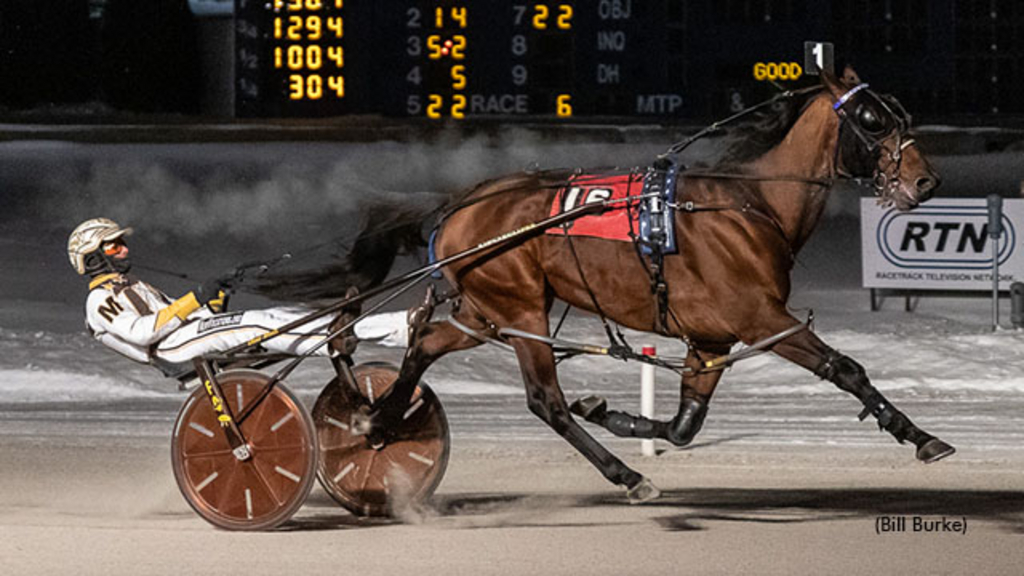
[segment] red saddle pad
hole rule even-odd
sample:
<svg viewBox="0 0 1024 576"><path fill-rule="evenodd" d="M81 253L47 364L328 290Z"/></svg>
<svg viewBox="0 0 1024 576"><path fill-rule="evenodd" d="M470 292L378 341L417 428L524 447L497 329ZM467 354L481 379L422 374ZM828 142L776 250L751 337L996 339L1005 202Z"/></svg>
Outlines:
<svg viewBox="0 0 1024 576"><path fill-rule="evenodd" d="M611 199L620 199L641 194L643 189L643 174L630 173L610 176L604 175L577 175L571 179L568 186L559 190L555 197L550 210L550 216L554 216L587 203L600 202ZM546 234L583 236L622 241L631 241L630 232L638 234L638 200L623 202L600 214L584 216L559 227L548 229Z"/></svg>

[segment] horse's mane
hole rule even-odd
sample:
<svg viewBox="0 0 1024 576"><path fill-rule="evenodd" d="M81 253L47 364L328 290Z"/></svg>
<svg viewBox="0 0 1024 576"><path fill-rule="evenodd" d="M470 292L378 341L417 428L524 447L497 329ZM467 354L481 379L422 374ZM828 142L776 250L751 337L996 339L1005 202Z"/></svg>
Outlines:
<svg viewBox="0 0 1024 576"><path fill-rule="evenodd" d="M715 166L732 166L749 162L759 157L781 142L796 122L808 104L822 92L809 91L804 93L797 93L790 97L781 99L760 111L753 113L751 117L738 122L726 131L723 153L717 161Z"/></svg>

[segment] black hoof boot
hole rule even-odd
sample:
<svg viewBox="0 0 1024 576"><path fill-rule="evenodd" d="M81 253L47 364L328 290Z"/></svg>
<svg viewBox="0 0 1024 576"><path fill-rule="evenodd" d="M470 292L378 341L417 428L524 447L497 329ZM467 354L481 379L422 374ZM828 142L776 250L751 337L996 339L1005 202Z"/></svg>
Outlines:
<svg viewBox="0 0 1024 576"><path fill-rule="evenodd" d="M587 421L599 424L603 424L607 413L607 401L601 397L592 395L576 400L571 404L570 409L572 413L582 417Z"/></svg>
<svg viewBox="0 0 1024 576"><path fill-rule="evenodd" d="M667 427L664 438L676 446L681 447L690 444L701 428L707 412L707 402L697 398L684 398L680 411Z"/></svg>
<svg viewBox="0 0 1024 576"><path fill-rule="evenodd" d="M664 437L664 423L618 411L607 410L607 403L605 399L597 396L589 396L576 400L570 407L571 412L582 417L587 421L600 426L617 436L624 437L653 438Z"/></svg>
<svg viewBox="0 0 1024 576"><path fill-rule="evenodd" d="M916 453L917 459L927 464L940 460L955 453L955 448L937 438L931 438L918 446Z"/></svg>

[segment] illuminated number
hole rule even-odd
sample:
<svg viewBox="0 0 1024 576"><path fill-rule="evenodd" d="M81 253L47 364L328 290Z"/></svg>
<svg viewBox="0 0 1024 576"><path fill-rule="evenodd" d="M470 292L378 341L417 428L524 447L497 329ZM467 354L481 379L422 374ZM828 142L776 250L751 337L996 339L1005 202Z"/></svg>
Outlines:
<svg viewBox="0 0 1024 576"><path fill-rule="evenodd" d="M311 45L306 48L306 65L308 69L317 70L322 67L322 47L315 45Z"/></svg>
<svg viewBox="0 0 1024 576"><path fill-rule="evenodd" d="M328 47L328 58L335 63L337 68L344 68L344 52L343 47L337 46Z"/></svg>
<svg viewBox="0 0 1024 576"><path fill-rule="evenodd" d="M549 14L549 10L547 6L543 5L534 5L535 14L532 20L533 26L536 29L543 30L547 28L546 20Z"/></svg>
<svg viewBox="0 0 1024 576"><path fill-rule="evenodd" d="M513 67L511 71L512 71L513 83L517 86L522 86L526 83L528 76L527 69L524 65L520 64Z"/></svg>
<svg viewBox="0 0 1024 576"><path fill-rule="evenodd" d="M429 54L428 55L429 59L436 60L441 58L442 54L442 47L440 35L430 35L427 40L427 46L429 50Z"/></svg>
<svg viewBox="0 0 1024 576"><path fill-rule="evenodd" d="M284 5L284 0L274 0L274 5L273 7L275 11L279 11Z"/></svg>
<svg viewBox="0 0 1024 576"><path fill-rule="evenodd" d="M567 94L562 94L557 97L556 104L556 112L558 117L572 117L573 112L571 104L571 96Z"/></svg>
<svg viewBox="0 0 1024 576"><path fill-rule="evenodd" d="M406 13L408 18L407 23L407 28L420 28L421 26L420 20L421 16L420 10L416 8L409 8Z"/></svg>
<svg viewBox="0 0 1024 576"><path fill-rule="evenodd" d="M527 8L525 5L513 5L514 17L514 25L518 26L522 24L522 20Z"/></svg>
<svg viewBox="0 0 1024 576"><path fill-rule="evenodd" d="M465 65L454 65L451 70L451 75L453 82L453 89L457 90L461 90L465 89L467 82L466 77L464 73L465 69Z"/></svg>
<svg viewBox="0 0 1024 576"><path fill-rule="evenodd" d="M435 11L435 27L439 29L443 27L443 20L444 12L442 7L437 7Z"/></svg>
<svg viewBox="0 0 1024 576"><path fill-rule="evenodd" d="M306 18L306 28L309 33L306 37L310 40L319 40L322 36L322 19L318 16L310 16Z"/></svg>
<svg viewBox="0 0 1024 576"><path fill-rule="evenodd" d="M824 45L821 43L816 43L813 48L812 53L815 57L815 62L817 67L819 71L824 69Z"/></svg>
<svg viewBox="0 0 1024 576"><path fill-rule="evenodd" d="M328 79L328 87L335 92L336 96L340 98L344 97L344 76L329 76Z"/></svg>
<svg viewBox="0 0 1024 576"><path fill-rule="evenodd" d="M303 9L303 0L290 0L288 7L288 11L299 11Z"/></svg>
<svg viewBox="0 0 1024 576"><path fill-rule="evenodd" d="M411 115L418 115L422 109L419 95L409 95L407 99L407 113Z"/></svg>
<svg viewBox="0 0 1024 576"><path fill-rule="evenodd" d="M303 46L293 45L288 47L287 58L287 64L289 69L294 70L301 70L303 67L304 53Z"/></svg>
<svg viewBox="0 0 1024 576"><path fill-rule="evenodd" d="M419 86L422 81L422 76L421 71L419 66L414 66L406 76L406 80L412 84Z"/></svg>
<svg viewBox="0 0 1024 576"><path fill-rule="evenodd" d="M299 100L303 98L304 92L304 83L302 75L289 75L290 89L289 98L292 100Z"/></svg>
<svg viewBox="0 0 1024 576"><path fill-rule="evenodd" d="M460 28L466 28L468 22L467 15L467 9L464 7L453 7L451 16L454 21L458 22Z"/></svg>
<svg viewBox="0 0 1024 576"><path fill-rule="evenodd" d="M432 94L429 97L429 103L427 107L427 116L433 119L437 119L441 118L440 110L443 104L443 100L440 95Z"/></svg>
<svg viewBox="0 0 1024 576"><path fill-rule="evenodd" d="M301 40L301 32L303 25L303 21L301 17L297 16L292 16L288 18L289 24L287 34L288 39L295 41Z"/></svg>
<svg viewBox="0 0 1024 576"><path fill-rule="evenodd" d="M320 10L322 7L322 0L306 0L306 8L309 10Z"/></svg>
<svg viewBox="0 0 1024 576"><path fill-rule="evenodd" d="M308 99L320 99L323 93L322 91L323 85L321 76L317 75L310 75L307 79L307 87L306 85Z"/></svg>
<svg viewBox="0 0 1024 576"><path fill-rule="evenodd" d="M337 38L343 38L343 17L329 17L327 20L327 25L330 30L334 32Z"/></svg>
<svg viewBox="0 0 1024 576"><path fill-rule="evenodd" d="M282 49L281 47L275 47L274 56L275 68L281 68L283 64Z"/></svg>
<svg viewBox="0 0 1024 576"><path fill-rule="evenodd" d="M571 29L571 22L573 15L573 9L571 5L559 5L559 15L557 21L558 28L565 30Z"/></svg>
<svg viewBox="0 0 1024 576"><path fill-rule="evenodd" d="M512 39L512 51L513 55L517 56L521 56L525 55L527 51L527 47L526 38L524 35L515 35Z"/></svg>
<svg viewBox="0 0 1024 576"><path fill-rule="evenodd" d="M773 81L778 79L785 80L798 80L803 74L803 69L797 62L769 63L765 63L757 62L754 67L754 76L756 80L762 81L766 80Z"/></svg>
<svg viewBox="0 0 1024 576"><path fill-rule="evenodd" d="M452 118L461 119L465 118L465 110L467 102L466 96L459 94L453 95L453 105L451 111Z"/></svg>
<svg viewBox="0 0 1024 576"><path fill-rule="evenodd" d="M463 51L467 44L466 36L461 35L457 35L453 36L454 44L451 49L451 55L453 59L460 60L465 59L465 54Z"/></svg>
<svg viewBox="0 0 1024 576"><path fill-rule="evenodd" d="M421 42L419 36L411 36L407 38L407 54L411 56L419 56L422 52Z"/></svg>
<svg viewBox="0 0 1024 576"><path fill-rule="evenodd" d="M282 23L280 18L274 18L274 39L280 39L282 35Z"/></svg>

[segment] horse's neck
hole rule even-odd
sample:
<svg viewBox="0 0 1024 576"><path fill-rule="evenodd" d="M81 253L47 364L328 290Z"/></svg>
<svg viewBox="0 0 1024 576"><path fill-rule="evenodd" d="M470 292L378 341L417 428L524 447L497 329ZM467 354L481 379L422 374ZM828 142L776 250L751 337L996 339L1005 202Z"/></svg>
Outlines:
<svg viewBox="0 0 1024 576"><path fill-rule="evenodd" d="M767 177L778 176L828 180L834 176L834 157L837 141L839 123L828 98L822 95L812 100L782 141L752 163L753 172ZM760 186L762 194L795 252L800 249L809 237L822 213L828 197L829 188L816 183L766 180Z"/></svg>

